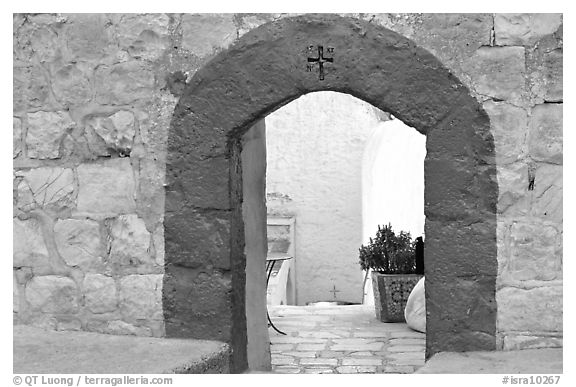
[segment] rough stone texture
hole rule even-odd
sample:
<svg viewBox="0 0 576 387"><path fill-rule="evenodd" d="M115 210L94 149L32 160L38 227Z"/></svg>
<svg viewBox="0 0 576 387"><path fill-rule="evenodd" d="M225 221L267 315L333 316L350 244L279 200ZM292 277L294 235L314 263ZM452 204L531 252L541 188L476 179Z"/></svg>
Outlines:
<svg viewBox="0 0 576 387"><path fill-rule="evenodd" d="M15 158L22 153L22 122L20 118L13 117L13 158Z"/></svg>
<svg viewBox="0 0 576 387"><path fill-rule="evenodd" d="M490 97L502 100L506 100L518 105L522 103L526 92L525 69L525 51L523 47L481 47L467 61L464 65L464 69L472 77L472 84L476 92L484 96Z"/></svg>
<svg viewBox="0 0 576 387"><path fill-rule="evenodd" d="M527 70L530 77L530 89L535 97L541 99L541 102L563 102L563 46L555 41L553 44L540 44L533 50L528 52L527 61Z"/></svg>
<svg viewBox="0 0 576 387"><path fill-rule="evenodd" d="M510 254L509 261L503 261L503 271L501 274L501 281L505 281L510 279L519 281L534 280L548 281L562 278L562 266L561 241L559 232L555 227L528 220L529 221L515 222L511 225L510 232Z"/></svg>
<svg viewBox="0 0 576 387"><path fill-rule="evenodd" d="M129 158L120 158L108 160L101 164L83 164L78 167L79 193L78 194L78 211L94 213L127 213L134 212L135 206L135 186L134 175Z"/></svg>
<svg viewBox="0 0 576 387"><path fill-rule="evenodd" d="M26 138L27 153L29 158L46 159L54 159L60 157L59 149L61 142L69 129L71 129L74 125L68 114L63 112L46 112L41 111L34 113L29 113L27 116L28 128Z"/></svg>
<svg viewBox="0 0 576 387"><path fill-rule="evenodd" d="M496 155L496 162L499 166L517 161L525 156L526 150L526 138L528 130L528 118L527 113L524 109L502 102L486 101L483 106L490 118L493 132Z"/></svg>
<svg viewBox="0 0 576 387"><path fill-rule="evenodd" d="M65 318L56 322L56 330L61 331L76 331L81 330L82 327L81 322L79 319L71 318Z"/></svg>
<svg viewBox="0 0 576 387"><path fill-rule="evenodd" d="M52 168L45 167L41 168L37 168L22 172L23 179L18 186L18 190L22 197L18 204L22 207L44 207L51 206L69 207L73 205L74 181L74 175L72 169L64 168Z"/></svg>
<svg viewBox="0 0 576 387"><path fill-rule="evenodd" d="M144 264L149 264L153 262L150 253L150 248L151 238L143 220L134 215L123 215L111 222L110 229L110 235L112 239L110 250L110 262L115 265L133 267L137 267Z"/></svg>
<svg viewBox="0 0 576 387"><path fill-rule="evenodd" d="M203 57L213 53L217 49L225 48L233 42L237 34L232 15L226 14L195 14L191 15L184 15L181 22L182 36L182 47L198 56Z"/></svg>
<svg viewBox="0 0 576 387"><path fill-rule="evenodd" d="M167 45L169 45L169 32L170 16L163 14L130 14L126 15L121 15L118 25L118 39L120 48L125 50L133 57L137 59L154 60L158 59L163 53Z"/></svg>
<svg viewBox="0 0 576 387"><path fill-rule="evenodd" d="M38 276L33 278L26 286L26 299L32 309L40 309L42 312L60 314L74 313L78 311L80 299L79 290L73 280L67 277L53 276Z"/></svg>
<svg viewBox="0 0 576 387"><path fill-rule="evenodd" d="M118 300L115 282L113 278L99 274L87 274L84 279L83 286L84 298L86 307L93 313L101 313L114 311L117 307Z"/></svg>
<svg viewBox="0 0 576 387"><path fill-rule="evenodd" d="M26 65L22 64L14 67L13 77L14 81L13 98L13 112L23 112L29 109L36 109L41 107L48 103L49 105L50 86L46 79L43 69L38 65Z"/></svg>
<svg viewBox="0 0 576 387"><path fill-rule="evenodd" d="M108 117L97 116L92 118L87 121L86 125L91 127L97 135L101 137L105 143L107 148L122 152L124 154L129 154L132 148L135 132L135 125L133 112L125 111L120 111ZM108 150L102 153L105 155L110 155L110 151Z"/></svg>
<svg viewBox="0 0 576 387"><path fill-rule="evenodd" d="M494 17L494 22L495 44L502 46L507 45L511 46L522 45L533 45L541 38L556 31L562 22L562 14L546 13L540 14L516 13L518 14L511 13L507 14L496 14Z"/></svg>
<svg viewBox="0 0 576 387"><path fill-rule="evenodd" d="M528 139L528 151L533 160L558 164L562 164L563 154L563 128L562 124L563 112L563 108L562 104L543 104L533 107L530 119Z"/></svg>
<svg viewBox="0 0 576 387"><path fill-rule="evenodd" d="M128 104L138 101L138 103L143 104L150 100L155 82L155 78L154 74L146 65L136 61L131 61L107 66L102 66L97 69L95 74L96 96L97 102L103 104Z"/></svg>
<svg viewBox="0 0 576 387"><path fill-rule="evenodd" d="M19 286L17 282L17 279L14 274L13 279L13 313L17 315L20 310L20 291Z"/></svg>
<svg viewBox="0 0 576 387"><path fill-rule="evenodd" d="M121 279L119 284L120 288L119 298L120 306L123 315L131 320L141 319L154 320L162 320L162 275L130 275Z"/></svg>
<svg viewBox="0 0 576 387"><path fill-rule="evenodd" d="M563 374L563 357L562 350L556 349L541 349L535 350L488 352L471 352L465 353L447 352L437 354L427 362L425 366L419 369L416 373L421 374L534 374L552 375L551 384L556 378L557 374ZM512 384L528 384L530 379L516 376L512 376L508 381Z"/></svg>
<svg viewBox="0 0 576 387"><path fill-rule="evenodd" d="M225 343L214 341L166 339L143 337L118 336L85 332L49 332L36 328L21 326L14 326L14 360L13 369L15 374L72 374L76 373L89 374L134 374L215 373L229 373L230 347Z"/></svg>
<svg viewBox="0 0 576 387"><path fill-rule="evenodd" d="M534 183L534 190L532 191L531 215L538 218L549 221L554 222L556 226L562 228L563 216L563 165L542 164L538 165L534 173L535 178Z"/></svg>
<svg viewBox="0 0 576 387"><path fill-rule="evenodd" d="M230 222L230 215L225 212L207 210L205 211L188 210L183 212L187 215L182 221L165 223L165 240L167 249L177 248L178 252L172 256L172 262L183 267L197 268L209 263L217 268L230 268L230 247L228 242ZM193 234L196 238L189 238Z"/></svg>
<svg viewBox="0 0 576 387"><path fill-rule="evenodd" d="M429 14L385 14L385 20L375 14L374 21L382 20L383 25L412 39L419 45L424 47L436 56L460 78L464 83L472 74L467 74L463 65L475 52L480 47L490 45L490 37L493 24L493 14L468 13L464 14L446 13L433 13Z"/></svg>
<svg viewBox="0 0 576 387"><path fill-rule="evenodd" d="M519 334L509 333L504 337L503 344L503 350L507 351L514 350L519 350L539 348L556 348L563 347L563 339L560 332L560 337L548 336L539 336Z"/></svg>
<svg viewBox="0 0 576 387"><path fill-rule="evenodd" d="M144 327L140 327L129 324L123 321L117 320L119 321L114 321L108 322L106 329L106 333L113 334L143 336L152 336L152 332L150 328Z"/></svg>
<svg viewBox="0 0 576 387"><path fill-rule="evenodd" d="M67 56L73 60L97 60L102 59L106 56L112 54L114 49L111 24L107 15L101 14L66 14L67 27L64 32L64 36L66 43L65 47Z"/></svg>
<svg viewBox="0 0 576 387"><path fill-rule="evenodd" d="M57 221L54 226L54 232L57 249L61 256L68 265L81 267L84 271L91 271L100 270L103 263L104 251L100 233L100 227L98 223L90 220L84 220L66 219Z"/></svg>
<svg viewBox="0 0 576 387"><path fill-rule="evenodd" d="M81 64L75 64L71 63L63 66L58 69L51 78L52 84L52 88L56 100L66 106L76 106L88 103L92 99L93 91L92 92L91 75L92 69L85 65Z"/></svg>
<svg viewBox="0 0 576 387"><path fill-rule="evenodd" d="M13 220L13 267L19 267L26 266L33 267L46 264L48 260L48 251L45 243L43 237L39 222L33 219L22 221L15 217Z"/></svg>
<svg viewBox="0 0 576 387"><path fill-rule="evenodd" d="M497 291L496 296L499 307L498 320L498 325L499 331L505 332L509 331L526 332L562 331L562 286L548 286L529 289L523 289L511 287L506 287Z"/></svg>
<svg viewBox="0 0 576 387"><path fill-rule="evenodd" d="M528 190L529 182L529 173L528 175L529 166L524 162L517 162L512 164L498 165L497 174L499 188L498 209L498 214L505 214L509 217L516 218L526 216L530 210L530 191Z"/></svg>

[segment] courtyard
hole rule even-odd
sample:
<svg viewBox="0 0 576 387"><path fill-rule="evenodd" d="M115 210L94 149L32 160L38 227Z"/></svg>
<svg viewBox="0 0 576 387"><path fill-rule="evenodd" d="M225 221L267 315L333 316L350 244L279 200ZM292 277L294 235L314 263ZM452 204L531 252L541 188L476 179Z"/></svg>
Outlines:
<svg viewBox="0 0 576 387"><path fill-rule="evenodd" d="M425 343L425 334L412 330L404 323L382 323L376 319L373 306L361 305L344 305L332 306L269 306L270 316L275 326L287 335L282 335L270 328L272 371L278 373L333 374L380 373L395 373L410 374L424 365Z"/></svg>

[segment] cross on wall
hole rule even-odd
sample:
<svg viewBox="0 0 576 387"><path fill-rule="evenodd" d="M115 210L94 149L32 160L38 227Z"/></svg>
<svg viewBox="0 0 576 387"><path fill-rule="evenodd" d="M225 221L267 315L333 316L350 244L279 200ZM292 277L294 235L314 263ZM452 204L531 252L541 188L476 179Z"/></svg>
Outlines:
<svg viewBox="0 0 576 387"><path fill-rule="evenodd" d="M324 80L324 63L333 63L333 57L328 58L324 57L324 47L320 45L317 48L318 53L318 57L308 57L307 59L308 63L307 68L307 72L311 72L317 62L319 69L319 80ZM335 48L331 47L327 47L327 53L333 54ZM308 46L308 51L311 52L314 46Z"/></svg>
<svg viewBox="0 0 576 387"><path fill-rule="evenodd" d="M336 289L335 285L333 285L333 290L332 290L328 292L333 293L334 300L336 300L336 293L340 292L340 291Z"/></svg>

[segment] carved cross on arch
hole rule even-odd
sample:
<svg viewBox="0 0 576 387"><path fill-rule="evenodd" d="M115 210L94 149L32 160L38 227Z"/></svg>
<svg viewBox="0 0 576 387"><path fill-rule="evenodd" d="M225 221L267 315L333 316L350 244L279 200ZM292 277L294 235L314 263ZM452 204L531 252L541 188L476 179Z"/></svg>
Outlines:
<svg viewBox="0 0 576 387"><path fill-rule="evenodd" d="M317 48L318 53L318 57L308 57L307 59L308 63L307 67L307 71L311 72L317 62L319 69L319 80L324 80L324 63L333 63L333 57L324 57L324 48L320 44ZM327 47L327 53L333 54L335 48L331 47ZM308 52L312 51L313 47L312 45L308 47Z"/></svg>

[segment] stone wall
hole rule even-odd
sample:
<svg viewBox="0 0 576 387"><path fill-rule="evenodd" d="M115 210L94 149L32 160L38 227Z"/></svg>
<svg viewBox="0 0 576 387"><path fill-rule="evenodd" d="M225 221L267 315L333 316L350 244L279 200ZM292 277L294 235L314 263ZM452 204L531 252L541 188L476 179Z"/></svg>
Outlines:
<svg viewBox="0 0 576 387"><path fill-rule="evenodd" d="M388 119L384 114L365 102L342 93L320 92L303 96L267 116L267 204L269 216L295 216L295 257L296 305L304 305L308 302L329 301L333 300L360 303L362 299L362 272L358 263L358 249L362 242L362 157L368 141L380 121ZM336 287L338 294L330 293Z"/></svg>
<svg viewBox="0 0 576 387"><path fill-rule="evenodd" d="M187 81L218 52L229 47L237 38L264 23L291 16L274 14L210 15L39 15L14 15L13 91L14 221L14 321L58 329L79 329L125 334L163 336L161 292L164 245L164 178L167 134L174 107ZM490 117L495 141L499 191L498 209L498 279L497 284L498 328L501 349L561 345L562 329L562 77L563 38L561 14L465 14L360 14L355 16L398 32L432 53L474 93ZM201 273L189 268L199 286L211 289ZM194 170L181 184L194 184Z"/></svg>

